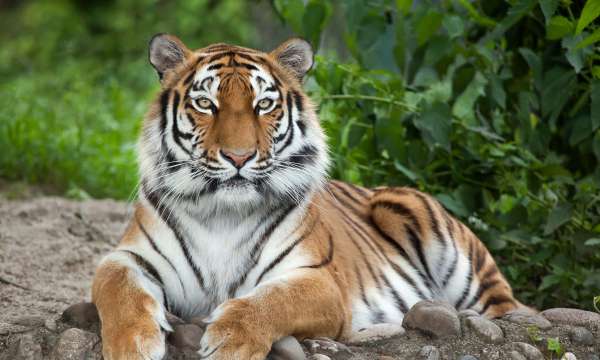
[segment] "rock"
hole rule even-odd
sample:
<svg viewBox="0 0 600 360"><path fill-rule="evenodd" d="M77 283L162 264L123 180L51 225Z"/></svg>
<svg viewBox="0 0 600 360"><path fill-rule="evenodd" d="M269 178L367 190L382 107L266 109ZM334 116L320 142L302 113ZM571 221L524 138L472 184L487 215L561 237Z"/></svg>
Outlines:
<svg viewBox="0 0 600 360"><path fill-rule="evenodd" d="M369 341L373 341L391 337L399 335L403 335L406 331L400 324L388 323L383 323L379 324L376 324L364 329L359 330L352 333L347 342L354 344L358 344L363 343Z"/></svg>
<svg viewBox="0 0 600 360"><path fill-rule="evenodd" d="M588 346L593 344L594 340L594 336L593 335L590 331L585 328L581 327L574 327L569 330L569 336L572 342L579 344L586 345Z"/></svg>
<svg viewBox="0 0 600 360"><path fill-rule="evenodd" d="M63 313L60 319L61 321L78 328L88 330L97 325L100 321L98 313L96 307L93 303L86 302L82 302L73 305L67 308Z"/></svg>
<svg viewBox="0 0 600 360"><path fill-rule="evenodd" d="M179 325L175 325L173 328L173 332L168 335L168 340L170 344L178 348L182 349L199 350L201 340L204 330L197 326L193 324L183 324Z"/></svg>
<svg viewBox="0 0 600 360"><path fill-rule="evenodd" d="M26 315L17 318L11 321L12 324L28 327L38 327L44 325L44 323L46 319L45 318L41 316L31 315Z"/></svg>
<svg viewBox="0 0 600 360"><path fill-rule="evenodd" d="M353 353L347 346L331 339L325 338L318 338L314 339L306 339L302 342L305 346L310 354L322 354L330 356L335 356L335 360L340 359L342 360L352 358Z"/></svg>
<svg viewBox="0 0 600 360"><path fill-rule="evenodd" d="M0 322L0 335L6 335L16 333L20 333L24 332L28 330L28 328L24 326L7 323Z"/></svg>
<svg viewBox="0 0 600 360"><path fill-rule="evenodd" d="M55 319L53 318L49 318L45 320L44 325L45 328L53 332L57 331L58 327Z"/></svg>
<svg viewBox="0 0 600 360"><path fill-rule="evenodd" d="M527 360L527 358L519 353L518 351L514 351L514 350L510 352L510 359L513 360Z"/></svg>
<svg viewBox="0 0 600 360"><path fill-rule="evenodd" d="M492 321L480 316L473 316L466 318L465 323L468 327L474 331L477 335L485 341L489 343L498 344L504 342L504 335L502 329Z"/></svg>
<svg viewBox="0 0 600 360"><path fill-rule="evenodd" d="M464 355L459 358L459 360L478 360L478 358L474 356L470 355Z"/></svg>
<svg viewBox="0 0 600 360"><path fill-rule="evenodd" d="M270 355L270 359L275 360L305 360L306 357L302 348L300 344L296 338L292 336L286 336L274 343L272 347Z"/></svg>
<svg viewBox="0 0 600 360"><path fill-rule="evenodd" d="M35 340L32 333L26 333L21 336L17 344L13 354L15 360L42 360L43 358L41 346L39 342Z"/></svg>
<svg viewBox="0 0 600 360"><path fill-rule="evenodd" d="M600 360L600 356L593 354L589 356L586 360Z"/></svg>
<svg viewBox="0 0 600 360"><path fill-rule="evenodd" d="M169 312L166 312L165 316L168 323L173 327L174 327L177 325L182 325L186 323L180 318L176 316ZM199 326L203 329L206 327L204 326Z"/></svg>
<svg viewBox="0 0 600 360"><path fill-rule="evenodd" d="M556 308L543 311L541 315L552 323L573 325L574 326L583 326L587 328L593 328L600 329L600 314L588 311L568 308Z"/></svg>
<svg viewBox="0 0 600 360"><path fill-rule="evenodd" d="M503 319L511 322L528 326L535 326L542 330L546 330L551 328L552 324L547 319L542 316L537 314L533 314L529 312L525 312L515 311L504 316Z"/></svg>
<svg viewBox="0 0 600 360"><path fill-rule="evenodd" d="M307 359L310 360L330 360L332 359L328 356L321 354L313 354Z"/></svg>
<svg viewBox="0 0 600 360"><path fill-rule="evenodd" d="M459 319L460 318L467 318L473 316L479 316L481 315L477 312L471 309L466 309L458 312Z"/></svg>
<svg viewBox="0 0 600 360"><path fill-rule="evenodd" d="M423 360L437 360L441 359L440 352L435 346L427 345L422 347L419 353L419 357L420 355Z"/></svg>
<svg viewBox="0 0 600 360"><path fill-rule="evenodd" d="M95 334L76 328L70 328L62 333L52 353L51 359L56 360L77 360L84 359L89 360L101 358L99 351L94 351L94 346L100 343L99 337Z"/></svg>
<svg viewBox="0 0 600 360"><path fill-rule="evenodd" d="M566 352L561 358L561 360L577 360L576 356L572 353L570 352Z"/></svg>
<svg viewBox="0 0 600 360"><path fill-rule="evenodd" d="M529 360L544 360L544 357L540 351L534 346L526 343L520 342L515 342L508 344L508 348L521 355L524 359ZM519 359L520 358L512 356L514 360Z"/></svg>
<svg viewBox="0 0 600 360"><path fill-rule="evenodd" d="M434 301L425 300L417 303L406 313L402 324L404 328L417 329L439 338L450 336L460 335L460 323L457 312L453 307L446 303Z"/></svg>

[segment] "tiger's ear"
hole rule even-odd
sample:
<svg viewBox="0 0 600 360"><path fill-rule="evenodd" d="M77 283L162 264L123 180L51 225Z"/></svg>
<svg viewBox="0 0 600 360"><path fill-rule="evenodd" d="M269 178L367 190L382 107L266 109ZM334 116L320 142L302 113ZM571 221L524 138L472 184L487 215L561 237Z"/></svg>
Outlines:
<svg viewBox="0 0 600 360"><path fill-rule="evenodd" d="M301 80L312 67L314 54L311 45L307 41L300 38L291 38L280 45L274 50L270 54L280 65L289 70L300 80Z"/></svg>
<svg viewBox="0 0 600 360"><path fill-rule="evenodd" d="M150 62L157 72L161 81L163 78L165 73L176 68L180 64L190 55L190 51L177 37L167 34L155 34L149 42L149 60Z"/></svg>

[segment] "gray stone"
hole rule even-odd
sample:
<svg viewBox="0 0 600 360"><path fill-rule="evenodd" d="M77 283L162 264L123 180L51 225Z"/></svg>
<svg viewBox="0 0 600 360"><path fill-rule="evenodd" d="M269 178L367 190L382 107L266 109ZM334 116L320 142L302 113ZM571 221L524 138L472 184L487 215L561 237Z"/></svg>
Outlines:
<svg viewBox="0 0 600 360"><path fill-rule="evenodd" d="M546 330L552 327L552 323L542 316L537 314L533 314L526 312L517 312L510 313L504 316L503 319L511 322L523 325L530 326L535 326L542 330Z"/></svg>
<svg viewBox="0 0 600 360"><path fill-rule="evenodd" d="M480 316L473 316L466 318L465 323L470 329L486 342L496 344L502 343L504 340L504 335L502 329L492 321Z"/></svg>
<svg viewBox="0 0 600 360"><path fill-rule="evenodd" d="M474 356L470 355L464 355L459 358L459 360L478 360L478 358Z"/></svg>
<svg viewBox="0 0 600 360"><path fill-rule="evenodd" d="M594 341L594 337L592 333L588 330L586 328L580 327L572 327L569 331L569 336L572 342L579 344L586 345L592 345Z"/></svg>
<svg viewBox="0 0 600 360"><path fill-rule="evenodd" d="M199 350L200 346L200 342L204 331L203 329L193 324L182 324L180 325L175 325L173 328L173 332L169 333L168 339L169 343L174 346L181 349Z"/></svg>
<svg viewBox="0 0 600 360"><path fill-rule="evenodd" d="M331 360L331 358L329 356L321 354L313 354L307 359L312 360Z"/></svg>
<svg viewBox="0 0 600 360"><path fill-rule="evenodd" d="M96 307L93 303L85 302L81 302L73 305L67 308L63 313L60 320L72 326L82 329L90 329L99 324L100 320Z"/></svg>
<svg viewBox="0 0 600 360"><path fill-rule="evenodd" d="M450 305L446 303L434 301L425 300L417 303L406 313L402 324L404 328L416 329L439 338L450 336L460 335L460 322L456 310Z"/></svg>
<svg viewBox="0 0 600 360"><path fill-rule="evenodd" d="M570 352L566 352L561 358L561 360L577 360L576 356L572 353Z"/></svg>
<svg viewBox="0 0 600 360"><path fill-rule="evenodd" d="M471 309L466 309L458 312L459 319L460 318L467 318L473 316L479 316L481 315L477 312Z"/></svg>
<svg viewBox="0 0 600 360"><path fill-rule="evenodd" d="M566 324L576 326L583 326L587 328L593 328L600 329L600 314L588 311L569 308L555 308L543 311L541 315L553 323L562 324Z"/></svg>
<svg viewBox="0 0 600 360"><path fill-rule="evenodd" d="M527 360L544 360L544 357L540 351L534 346L526 343L520 342L515 342L508 344L508 348L514 352L518 353ZM519 359L513 357L514 360Z"/></svg>
<svg viewBox="0 0 600 360"><path fill-rule="evenodd" d="M28 330L28 328L24 326L7 323L0 322L0 335L5 335L24 332Z"/></svg>
<svg viewBox="0 0 600 360"><path fill-rule="evenodd" d="M511 360L527 360L527 358L517 351L513 351L515 350L511 351L509 355Z"/></svg>
<svg viewBox="0 0 600 360"><path fill-rule="evenodd" d="M586 360L600 360L600 356L593 354L589 356Z"/></svg>
<svg viewBox="0 0 600 360"><path fill-rule="evenodd" d="M441 357L440 352L435 346L427 345L422 347L419 353L419 357L420 355L423 360L439 360Z"/></svg>
<svg viewBox="0 0 600 360"><path fill-rule="evenodd" d="M388 323L381 323L370 326L367 328L361 329L352 333L349 338L347 342L353 344L359 344L371 341L389 338L395 336L402 335L407 331L400 324Z"/></svg>
<svg viewBox="0 0 600 360"><path fill-rule="evenodd" d="M353 353L347 346L331 339L325 338L317 338L313 339L306 339L302 342L310 354L321 354L331 356L335 356L335 360L339 359L343 360L348 359L352 357Z"/></svg>
<svg viewBox="0 0 600 360"><path fill-rule="evenodd" d="M286 336L273 344L270 355L270 359L275 360L305 360L306 357L302 348L300 344L296 338L292 336Z"/></svg>
<svg viewBox="0 0 600 360"><path fill-rule="evenodd" d="M100 343L99 337L95 334L76 328L70 328L62 333L52 353L51 359L56 360L79 360L84 359L89 360L96 359L100 359L100 355L98 351L94 351L95 346Z"/></svg>
<svg viewBox="0 0 600 360"><path fill-rule="evenodd" d="M45 320L44 325L45 328L53 332L56 332L58 328L58 326L56 320L53 318L49 318Z"/></svg>
<svg viewBox="0 0 600 360"><path fill-rule="evenodd" d="M14 360L39 360L43 359L41 346L39 342L35 341L32 333L26 333L21 336L18 342L14 356Z"/></svg>

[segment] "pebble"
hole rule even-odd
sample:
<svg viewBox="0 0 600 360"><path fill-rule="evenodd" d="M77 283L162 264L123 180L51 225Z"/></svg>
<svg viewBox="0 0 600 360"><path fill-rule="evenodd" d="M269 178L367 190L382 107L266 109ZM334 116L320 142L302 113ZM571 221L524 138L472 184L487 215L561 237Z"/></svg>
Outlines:
<svg viewBox="0 0 600 360"><path fill-rule="evenodd" d="M457 312L453 307L446 303L427 300L417 302L406 314L402 324L404 328L417 329L434 336L440 338L449 336L460 335L460 323Z"/></svg>
<svg viewBox="0 0 600 360"><path fill-rule="evenodd" d="M527 358L517 351L514 351L514 350L510 352L510 359L513 360L527 360Z"/></svg>
<svg viewBox="0 0 600 360"><path fill-rule="evenodd" d="M100 359L100 354L92 348L101 341L99 337L95 334L76 328L71 328L62 333L54 349L51 358L54 360L77 360L84 359L89 360L96 359Z"/></svg>
<svg viewBox="0 0 600 360"><path fill-rule="evenodd" d="M572 327L569 331L569 336L572 342L579 344L586 345L592 345L594 341L594 337L592 333L588 330L586 328L580 327Z"/></svg>
<svg viewBox="0 0 600 360"><path fill-rule="evenodd" d="M504 335L502 329L492 321L480 316L473 316L466 318L465 323L468 327L472 329L477 335L485 341L489 343L496 344L502 343L504 340Z"/></svg>
<svg viewBox="0 0 600 360"><path fill-rule="evenodd" d="M86 302L82 302L73 305L67 308L63 313L60 320L68 324L81 329L91 329L94 325L99 324L100 320L96 307L93 303Z"/></svg>
<svg viewBox="0 0 600 360"><path fill-rule="evenodd" d="M544 360L544 357L540 351L534 346L526 343L520 342L515 342L508 345L514 352L518 352L524 359L529 360ZM514 360L521 360L520 358L512 356Z"/></svg>
<svg viewBox="0 0 600 360"><path fill-rule="evenodd" d="M352 357L353 353L347 346L331 339L325 338L317 338L313 339L306 339L302 342L308 350L310 354L321 354L331 356L335 355L335 359L338 360L338 359L343 360L348 359Z"/></svg>
<svg viewBox="0 0 600 360"><path fill-rule="evenodd" d="M169 334L168 339L169 343L174 346L178 348L194 350L199 350L200 344L201 339L204 332L203 329L193 324L182 324L173 326L173 332Z"/></svg>
<svg viewBox="0 0 600 360"><path fill-rule="evenodd" d="M270 355L270 359L275 360L305 360L306 357L302 348L300 344L296 338L292 336L286 336L274 343L272 347Z"/></svg>
<svg viewBox="0 0 600 360"><path fill-rule="evenodd" d="M481 315L477 312L471 309L466 309L458 312L459 319L460 318L467 318L473 316L479 316Z"/></svg>
<svg viewBox="0 0 600 360"><path fill-rule="evenodd" d="M537 314L532 314L524 312L520 312L516 311L517 312L510 313L504 316L503 319L514 323L530 326L535 326L542 330L546 330L552 327L552 323L542 316Z"/></svg>
<svg viewBox="0 0 600 360"><path fill-rule="evenodd" d="M422 347L419 353L419 354L423 360L439 360L441 356L439 351L435 346L427 345Z"/></svg>
<svg viewBox="0 0 600 360"><path fill-rule="evenodd" d="M569 308L555 308L543 311L541 315L553 323L562 324L566 324L576 326L583 326L588 328L593 327L600 329L600 314L588 311Z"/></svg>
<svg viewBox="0 0 600 360"><path fill-rule="evenodd" d="M561 360L577 360L576 356L572 353L570 352L566 352L561 358Z"/></svg>
<svg viewBox="0 0 600 360"><path fill-rule="evenodd" d="M331 358L329 356L321 354L313 354L307 359L312 360L331 360Z"/></svg>
<svg viewBox="0 0 600 360"><path fill-rule="evenodd" d="M53 332L57 331L58 327L58 326L55 319L53 318L49 318L45 320L44 325L45 328Z"/></svg>
<svg viewBox="0 0 600 360"><path fill-rule="evenodd" d="M19 360L39 360L43 359L42 350L39 341L35 341L32 333L26 333L21 336L18 342L14 359Z"/></svg>
<svg viewBox="0 0 600 360"><path fill-rule="evenodd" d="M0 322L0 335L6 335L14 333L19 333L24 332L28 330L28 328L20 325L18 325L7 323Z"/></svg>
<svg viewBox="0 0 600 360"><path fill-rule="evenodd" d="M464 355L459 358L459 360L478 360L478 358L474 356L470 355Z"/></svg>
<svg viewBox="0 0 600 360"><path fill-rule="evenodd" d="M600 356L593 354L586 359L587 360L600 360Z"/></svg>

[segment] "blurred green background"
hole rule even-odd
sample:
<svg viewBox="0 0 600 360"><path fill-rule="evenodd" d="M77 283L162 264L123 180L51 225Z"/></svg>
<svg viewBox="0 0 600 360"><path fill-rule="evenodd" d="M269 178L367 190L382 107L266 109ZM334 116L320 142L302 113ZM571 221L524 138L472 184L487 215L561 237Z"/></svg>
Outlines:
<svg viewBox="0 0 600 360"><path fill-rule="evenodd" d="M53 0L25 1L0 1L0 180L40 185L71 197L131 198L137 183L135 148L141 118L158 90L157 77L147 62L147 41L157 32L175 33L192 49L216 42L228 42L268 50L293 33L307 38L320 53L305 86L320 106L320 117L329 134L334 163L332 177L370 186L382 184L413 186L434 195L453 213L471 226L490 248L522 301L537 307L566 306L593 308L593 298L600 292L600 1L540 0L393 0L285 0L263 1L207 0L176 1L156 0L86 1Z"/></svg>

